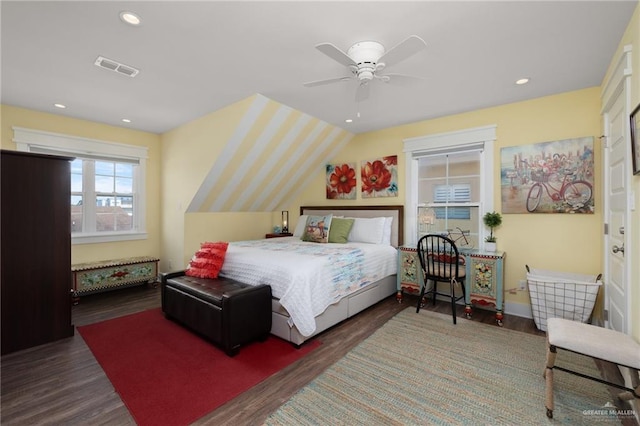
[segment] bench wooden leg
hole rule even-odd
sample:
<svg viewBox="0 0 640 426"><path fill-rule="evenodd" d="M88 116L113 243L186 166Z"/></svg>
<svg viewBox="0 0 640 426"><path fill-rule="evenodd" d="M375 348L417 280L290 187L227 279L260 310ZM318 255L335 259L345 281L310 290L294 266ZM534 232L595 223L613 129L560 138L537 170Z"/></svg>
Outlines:
<svg viewBox="0 0 640 426"><path fill-rule="evenodd" d="M553 369L557 353L557 350L555 346L551 345L547 341L547 349L545 370L544 371L543 376L545 379L545 400L546 414L548 418L553 418L554 401L553 394Z"/></svg>
<svg viewBox="0 0 640 426"><path fill-rule="evenodd" d="M621 392L618 396L620 400L627 401L632 400L636 398L640 398L640 382L639 371L635 369L630 369L631 375L631 387L634 391L630 391Z"/></svg>

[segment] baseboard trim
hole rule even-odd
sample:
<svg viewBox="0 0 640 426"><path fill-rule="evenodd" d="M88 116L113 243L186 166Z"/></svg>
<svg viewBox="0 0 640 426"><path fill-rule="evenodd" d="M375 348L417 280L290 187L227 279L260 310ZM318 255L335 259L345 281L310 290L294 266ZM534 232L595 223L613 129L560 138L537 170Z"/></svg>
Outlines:
<svg viewBox="0 0 640 426"><path fill-rule="evenodd" d="M504 313L507 314L525 318L533 319L532 312L530 304L517 303L513 302L504 302Z"/></svg>
<svg viewBox="0 0 640 426"><path fill-rule="evenodd" d="M531 306L532 305L528 304L509 302L505 302L503 308L503 313L529 319L533 319ZM447 297L437 296L437 300L448 302L451 300ZM464 299L456 303L459 305L465 305Z"/></svg>

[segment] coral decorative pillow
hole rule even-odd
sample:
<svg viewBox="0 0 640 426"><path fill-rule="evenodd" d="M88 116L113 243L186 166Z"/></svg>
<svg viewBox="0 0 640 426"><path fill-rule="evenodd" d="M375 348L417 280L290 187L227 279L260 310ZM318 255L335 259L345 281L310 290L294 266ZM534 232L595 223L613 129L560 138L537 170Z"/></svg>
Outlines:
<svg viewBox="0 0 640 426"><path fill-rule="evenodd" d="M213 279L217 278L222 267L228 246L228 242L206 242L201 244L201 248L195 254L190 262L189 266L185 272L185 275L201 278L206 278Z"/></svg>

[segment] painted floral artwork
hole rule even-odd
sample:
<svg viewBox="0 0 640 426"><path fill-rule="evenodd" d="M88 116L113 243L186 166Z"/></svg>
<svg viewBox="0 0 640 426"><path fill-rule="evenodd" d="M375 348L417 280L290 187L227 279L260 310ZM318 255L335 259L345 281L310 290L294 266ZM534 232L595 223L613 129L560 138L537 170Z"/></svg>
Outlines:
<svg viewBox="0 0 640 426"><path fill-rule="evenodd" d="M480 293L487 294L491 294L493 278L492 264L488 263L478 262L474 264L475 270L475 290Z"/></svg>
<svg viewBox="0 0 640 426"><path fill-rule="evenodd" d="M355 163L344 163L337 165L332 165L328 164L326 167L326 199L356 199L356 178Z"/></svg>
<svg viewBox="0 0 640 426"><path fill-rule="evenodd" d="M398 196L397 172L397 156L388 156L369 161L363 161L361 164L361 175L362 183L361 189L363 198L388 197L394 197Z"/></svg>
<svg viewBox="0 0 640 426"><path fill-rule="evenodd" d="M594 213L593 187L594 183L594 147L593 136L505 148L501 148L501 193L503 213Z"/></svg>

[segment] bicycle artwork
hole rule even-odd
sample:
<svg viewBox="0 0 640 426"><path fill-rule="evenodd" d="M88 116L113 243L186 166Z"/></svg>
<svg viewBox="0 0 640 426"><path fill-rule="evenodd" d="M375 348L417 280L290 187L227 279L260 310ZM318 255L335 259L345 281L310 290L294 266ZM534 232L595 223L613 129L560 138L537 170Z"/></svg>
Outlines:
<svg viewBox="0 0 640 426"><path fill-rule="evenodd" d="M453 240L456 245L459 249L465 249L469 250L474 248L474 241L470 236L472 231L468 230L464 230L459 227L454 228L456 229L447 229L443 235Z"/></svg>
<svg viewBox="0 0 640 426"><path fill-rule="evenodd" d="M503 213L594 213L593 187L594 170L593 155L593 137L586 137L520 146L501 148L501 193Z"/></svg>

